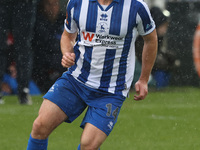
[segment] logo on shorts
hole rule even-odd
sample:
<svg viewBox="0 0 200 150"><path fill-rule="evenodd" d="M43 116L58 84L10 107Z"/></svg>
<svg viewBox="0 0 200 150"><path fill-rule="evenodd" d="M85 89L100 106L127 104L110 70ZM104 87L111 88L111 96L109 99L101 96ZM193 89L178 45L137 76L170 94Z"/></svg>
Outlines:
<svg viewBox="0 0 200 150"><path fill-rule="evenodd" d="M107 126L111 129L113 128L113 122L111 120Z"/></svg>
<svg viewBox="0 0 200 150"><path fill-rule="evenodd" d="M58 84L54 84L49 90L49 92L54 92L55 88L58 87Z"/></svg>

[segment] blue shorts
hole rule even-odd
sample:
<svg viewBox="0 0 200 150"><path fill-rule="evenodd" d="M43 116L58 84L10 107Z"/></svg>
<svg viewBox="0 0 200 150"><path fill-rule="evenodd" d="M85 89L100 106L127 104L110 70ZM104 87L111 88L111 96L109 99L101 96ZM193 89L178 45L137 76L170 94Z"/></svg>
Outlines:
<svg viewBox="0 0 200 150"><path fill-rule="evenodd" d="M53 85L49 90L44 96L44 98L49 100L56 104L57 105L65 112L68 117L69 118L65 121L69 123L70 123L74 120L88 107L87 111L83 120L80 127L84 128L85 124L86 123L90 123L92 124L101 130L107 135L109 135L117 121L117 118L124 100L125 100L125 97L119 96L111 93L105 92L100 91L86 86L75 79L70 75L66 73L64 73Z"/></svg>

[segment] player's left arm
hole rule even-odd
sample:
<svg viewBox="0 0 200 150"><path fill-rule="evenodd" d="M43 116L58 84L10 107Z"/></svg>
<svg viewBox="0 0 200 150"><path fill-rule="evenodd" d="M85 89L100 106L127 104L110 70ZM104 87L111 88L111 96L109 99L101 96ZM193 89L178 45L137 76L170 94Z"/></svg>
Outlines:
<svg viewBox="0 0 200 150"><path fill-rule="evenodd" d="M156 29L154 29L154 31L147 35L143 36L144 42L144 44L142 56L142 69L141 74L139 79L136 83L135 85L135 89L137 94L135 95L134 96L134 100L141 100L145 98L147 96L148 92L148 83L149 77L151 73L151 71L155 61L157 53L157 36Z"/></svg>

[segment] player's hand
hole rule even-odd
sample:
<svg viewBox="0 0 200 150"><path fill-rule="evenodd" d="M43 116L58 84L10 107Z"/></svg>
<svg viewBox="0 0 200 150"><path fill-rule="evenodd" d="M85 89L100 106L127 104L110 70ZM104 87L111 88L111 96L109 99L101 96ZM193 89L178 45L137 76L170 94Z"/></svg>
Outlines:
<svg viewBox="0 0 200 150"><path fill-rule="evenodd" d="M148 86L146 82L142 81L138 80L140 81L137 81L135 85L136 95L134 95L134 100L138 101L141 100L142 100L147 96L148 92Z"/></svg>
<svg viewBox="0 0 200 150"><path fill-rule="evenodd" d="M66 68L68 68L74 65L75 61L75 54L73 53L68 52L64 54L63 55L61 62L62 66Z"/></svg>

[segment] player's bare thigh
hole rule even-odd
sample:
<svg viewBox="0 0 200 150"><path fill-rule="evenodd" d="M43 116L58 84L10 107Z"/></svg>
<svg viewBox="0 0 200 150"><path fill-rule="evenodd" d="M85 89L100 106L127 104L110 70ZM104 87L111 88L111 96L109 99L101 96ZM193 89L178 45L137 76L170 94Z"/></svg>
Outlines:
<svg viewBox="0 0 200 150"><path fill-rule="evenodd" d="M40 108L38 117L36 119L33 124L32 134L31 132L31 134L33 138L40 139L44 139L48 137L49 135L56 127L67 119L67 116L57 105L50 101L46 99L45 98Z"/></svg>
<svg viewBox="0 0 200 150"><path fill-rule="evenodd" d="M93 125L89 123L86 123L86 124L83 131L81 138L81 150L91 149L93 150L97 150L105 140L107 137L107 136L104 132Z"/></svg>

